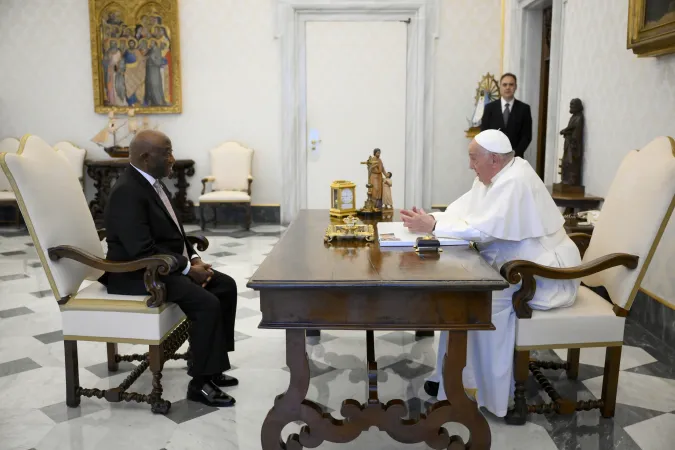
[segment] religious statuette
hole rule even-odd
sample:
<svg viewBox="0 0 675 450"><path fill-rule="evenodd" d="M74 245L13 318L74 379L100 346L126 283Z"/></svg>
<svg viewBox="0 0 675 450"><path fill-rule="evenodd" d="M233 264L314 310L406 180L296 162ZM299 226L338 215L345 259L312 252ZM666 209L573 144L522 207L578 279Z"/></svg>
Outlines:
<svg viewBox="0 0 675 450"><path fill-rule="evenodd" d="M570 105L570 112L572 115L567 127L560 131L564 139L564 152L560 165L561 183L557 183L553 184L553 192L563 194L578 194L582 195L586 192L582 182L582 168L584 148L583 138L584 124L583 106L580 99L576 98L571 100Z"/></svg>
<svg viewBox="0 0 675 450"><path fill-rule="evenodd" d="M391 190L392 186L392 172L387 172L384 180L383 181L382 207L383 210L393 210L393 202Z"/></svg>
<svg viewBox="0 0 675 450"><path fill-rule="evenodd" d="M135 111L132 107L127 113L128 119L116 119L113 110L108 113L108 124L90 140L102 147L104 151L114 158L125 158L129 156L129 150L128 146L135 135L140 131L150 129L156 130L159 125L151 126L148 117L145 115L140 125L135 115Z"/></svg>
<svg viewBox="0 0 675 450"><path fill-rule="evenodd" d="M374 239L374 229L373 225L357 224L357 220L354 216L350 216L343 219L344 225L331 225L325 230L324 242L331 242L341 240L363 240L367 242L372 242Z"/></svg>
<svg viewBox="0 0 675 450"><path fill-rule="evenodd" d="M331 202L330 215L334 217L343 217L352 215L356 213L355 184L349 181L341 180L337 180L330 184L331 190Z"/></svg>
<svg viewBox="0 0 675 450"><path fill-rule="evenodd" d="M479 133L485 106L489 103L500 98L499 84L492 74L488 73L482 77L477 87L475 97L475 105L473 114L471 118L467 120L469 125L469 129L465 131L467 138L472 139Z"/></svg>
<svg viewBox="0 0 675 450"><path fill-rule="evenodd" d="M367 189L367 198L362 209L357 214L366 216L371 215L379 215L382 211L384 184L384 176L387 172L384 168L383 163L380 157L381 153L380 149L376 148L366 161L360 163L367 166L368 177L368 181L366 185Z"/></svg>

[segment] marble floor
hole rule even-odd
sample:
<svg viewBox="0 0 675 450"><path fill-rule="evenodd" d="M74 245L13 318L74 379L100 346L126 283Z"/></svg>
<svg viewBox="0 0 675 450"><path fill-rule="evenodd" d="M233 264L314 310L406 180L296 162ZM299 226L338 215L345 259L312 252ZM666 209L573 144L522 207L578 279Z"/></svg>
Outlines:
<svg viewBox="0 0 675 450"><path fill-rule="evenodd" d="M249 450L260 449L259 429L276 395L284 391L289 381L284 352L284 332L257 329L260 318L258 295L244 285L284 232L282 226L260 225L250 231L222 229L205 233L212 243L203 256L219 270L231 275L239 285L236 350L231 356L234 367L230 374L239 378L241 385L226 390L238 400L234 408L216 409L184 400L188 380L184 361L168 361L164 371L165 398L174 403L168 416L152 415L148 406L134 403L110 404L101 400L84 398L79 409L65 407L64 362L60 314L28 235L21 229L0 228L0 450L67 450L112 449L146 450L211 449ZM512 427L486 412L492 432L492 448L498 450L638 450L668 450L675 447L675 353L641 327L629 320L621 365L616 418L601 419L597 411L583 412L567 417L533 415L524 427ZM308 338L307 350L311 360L312 378L308 396L339 416L340 401L347 397L365 401L365 349L363 332L324 332L320 338ZM424 379L433 371L438 334L433 338L416 339L413 332L376 332L380 396L384 400L406 397L411 416L418 414L431 400L423 389ZM123 362L118 373L108 373L104 343L79 343L80 384L103 389L118 385L135 365ZM563 373L554 378L554 386L564 395L580 399L595 399L600 395L604 358L603 350L582 349L579 381L567 380ZM321 444L320 449L423 449L427 446L398 444L374 428L349 445ZM137 392L151 391L151 376L146 372L133 386ZM529 398L549 399L531 382L528 389ZM121 353L143 353L144 346L120 346ZM565 358L565 351L540 353L539 357L552 359ZM299 424L290 424L284 433L297 432Z"/></svg>

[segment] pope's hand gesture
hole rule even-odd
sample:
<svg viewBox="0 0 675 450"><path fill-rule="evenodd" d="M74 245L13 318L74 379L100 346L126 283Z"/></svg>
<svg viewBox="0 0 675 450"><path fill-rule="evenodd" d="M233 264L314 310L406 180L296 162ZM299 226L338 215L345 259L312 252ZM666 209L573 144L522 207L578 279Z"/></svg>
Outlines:
<svg viewBox="0 0 675 450"><path fill-rule="evenodd" d="M412 232L419 233L430 233L433 231L436 221L432 215L428 214L422 209L418 209L414 207L410 210L401 210L401 214L404 225L406 227Z"/></svg>

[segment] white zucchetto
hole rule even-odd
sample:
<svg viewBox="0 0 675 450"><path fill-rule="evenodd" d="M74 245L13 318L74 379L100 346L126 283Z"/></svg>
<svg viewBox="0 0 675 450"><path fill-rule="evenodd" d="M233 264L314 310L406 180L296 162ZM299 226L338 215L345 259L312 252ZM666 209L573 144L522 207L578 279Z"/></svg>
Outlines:
<svg viewBox="0 0 675 450"><path fill-rule="evenodd" d="M474 137L477 143L488 151L493 153L504 154L514 151L507 136L502 132L498 130L490 129L481 132Z"/></svg>

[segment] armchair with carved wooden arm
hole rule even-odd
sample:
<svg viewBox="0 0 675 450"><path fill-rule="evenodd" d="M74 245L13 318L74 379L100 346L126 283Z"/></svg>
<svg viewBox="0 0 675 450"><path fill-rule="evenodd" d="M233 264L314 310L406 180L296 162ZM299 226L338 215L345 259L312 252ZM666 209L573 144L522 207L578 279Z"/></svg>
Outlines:
<svg viewBox="0 0 675 450"><path fill-rule="evenodd" d="M175 304L166 302L166 288L160 277L177 269L178 262L174 256L159 255L128 262L114 262L105 259L101 240L105 238L105 231L96 229L78 178L66 159L59 155L55 149L36 136L24 136L16 154L0 154L0 164L10 183L61 314L65 355L66 403L69 407L78 407L82 396L104 398L110 402L132 401L151 404L152 412L166 414L172 404L162 398L161 374L164 363L170 359L187 359L189 355L182 355L175 353L187 339L189 324L183 311ZM80 385L78 366L77 341L106 342L108 371L118 371L120 361L138 361L138 365L120 385L109 389L87 388ZM118 273L145 270L144 280L147 291L146 295L123 295L109 294L106 287L99 280L105 272ZM153 388L149 394L130 392L129 388L148 367L153 374ZM149 351L143 354L119 355L116 347L119 343L149 345ZM204 238L187 237L200 250L205 250L209 243Z"/></svg>
<svg viewBox="0 0 675 450"><path fill-rule="evenodd" d="M217 226L217 217L218 207L225 205L243 207L245 215L244 224L246 229L250 229L252 217L251 210L252 181L253 183L252 168L254 151L236 142L227 142L210 151L211 167L212 174L202 179L203 188L199 199L200 219L202 230L205 230L205 206L212 206L214 227ZM208 183L211 183L212 192L206 192Z"/></svg>
<svg viewBox="0 0 675 450"><path fill-rule="evenodd" d="M510 284L521 286L513 295L513 306L517 316L514 362L515 393L514 406L506 416L507 423L520 425L524 424L529 413L546 413L569 414L582 410L599 409L603 417L613 417L615 412L625 321L653 255L675 206L675 140L660 136L639 151L632 151L625 157L614 178L592 236L578 233L568 235L578 247L583 258L581 266L566 268L551 268L520 260L508 262L501 267L501 274ZM605 347L606 355L602 388L595 394L598 400L575 401L562 398L542 373L542 369L565 369L568 379L577 379L581 349L590 347ZM568 307L549 310L533 310L528 303L536 294L536 278L581 281L574 304ZM548 403L527 405L525 393L525 383L530 371L552 401ZM531 350L567 349L567 362L537 361L529 359ZM602 287L607 291L608 299L595 292L595 287Z"/></svg>

